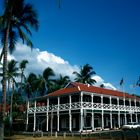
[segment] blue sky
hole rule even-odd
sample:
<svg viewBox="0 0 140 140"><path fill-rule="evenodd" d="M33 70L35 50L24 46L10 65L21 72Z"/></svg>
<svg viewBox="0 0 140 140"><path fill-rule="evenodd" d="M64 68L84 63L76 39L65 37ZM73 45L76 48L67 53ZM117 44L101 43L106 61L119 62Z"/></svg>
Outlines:
<svg viewBox="0 0 140 140"><path fill-rule="evenodd" d="M42 51L47 51L59 56L70 63L72 65L76 65L81 66L88 63L93 67L97 74L103 78L105 82L111 82L114 86L119 87L119 83L122 77L124 78L124 89L128 92L135 92L140 95L140 87L130 89L130 85L135 84L138 79L140 75L140 65L139 61L140 47L140 0L61 0L61 8L58 9L57 0L25 0L32 3L38 12L39 19L40 23L40 27L38 32L33 32L32 40L35 48L38 48Z"/></svg>

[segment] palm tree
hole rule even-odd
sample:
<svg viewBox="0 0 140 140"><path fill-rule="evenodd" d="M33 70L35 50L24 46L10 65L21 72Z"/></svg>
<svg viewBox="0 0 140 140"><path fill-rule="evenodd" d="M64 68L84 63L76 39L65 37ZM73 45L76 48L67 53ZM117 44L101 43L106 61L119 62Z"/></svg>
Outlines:
<svg viewBox="0 0 140 140"><path fill-rule="evenodd" d="M37 82L36 80L37 84L37 94L42 96L42 94L43 96L46 91L46 82L44 78L40 73L37 78Z"/></svg>
<svg viewBox="0 0 140 140"><path fill-rule="evenodd" d="M55 81L51 78L54 76L55 76L55 74L53 70L54 69L52 69L49 67L47 67L43 72L43 77L45 80L45 84L46 92L48 92L50 87L51 86L53 81Z"/></svg>
<svg viewBox="0 0 140 140"><path fill-rule="evenodd" d="M12 60L8 62L7 76L8 78L8 91L9 89L11 79L12 81L13 83L13 79L18 76L19 76L18 67L16 66L18 62L13 59Z"/></svg>
<svg viewBox="0 0 140 140"><path fill-rule="evenodd" d="M69 76L62 76L61 73L57 79L56 79L54 83L51 87L51 91L49 92L52 92L60 89L65 87L71 80L70 80Z"/></svg>
<svg viewBox="0 0 140 140"><path fill-rule="evenodd" d="M105 88L105 85L103 84L100 85L101 88Z"/></svg>
<svg viewBox="0 0 140 140"><path fill-rule="evenodd" d="M27 78L26 80L25 78L25 83L23 88L25 92L27 98L29 99L34 92L35 94L35 92L37 89L37 82L38 78L37 80L37 75L33 73L30 73Z"/></svg>
<svg viewBox="0 0 140 140"><path fill-rule="evenodd" d="M22 60L19 65L19 69L20 69L21 76L20 89L20 93L22 96L22 89L23 77L25 79L24 71L25 71L26 66L28 62L28 60Z"/></svg>
<svg viewBox="0 0 140 140"><path fill-rule="evenodd" d="M10 104L10 129L11 127L10 131L12 128L12 115L13 101L13 95L15 91L15 86L16 82L15 79L18 75L19 77L18 67L15 65L17 65L17 61L16 61L12 59L12 60L8 62L8 68L7 72L8 78L8 89L9 91L10 81L12 84L12 90Z"/></svg>
<svg viewBox="0 0 140 140"><path fill-rule="evenodd" d="M24 41L27 45L32 47L33 45L31 41L26 35L27 32L30 36L31 34L30 27L34 29L38 29L38 24L37 15L31 4L25 4L24 0L4 0L5 5L4 10L4 12L2 16L0 16L0 30L2 34L2 38L3 48L2 52L3 60L3 84L2 88L3 94L3 121L5 120L6 114L5 115L6 107L6 94L7 68L8 64L7 62L8 46L10 50L11 53L14 50L16 42L17 42L19 36L22 40L24 44ZM3 123L3 127L4 129L4 125Z"/></svg>
<svg viewBox="0 0 140 140"><path fill-rule="evenodd" d="M73 71L75 72L72 73L76 76L75 81L78 82L86 84L91 84L89 85L96 83L96 82L93 78L92 80L92 75L96 74L95 71L94 72L92 66L89 65L89 64L84 65L82 68L81 66L80 72Z"/></svg>

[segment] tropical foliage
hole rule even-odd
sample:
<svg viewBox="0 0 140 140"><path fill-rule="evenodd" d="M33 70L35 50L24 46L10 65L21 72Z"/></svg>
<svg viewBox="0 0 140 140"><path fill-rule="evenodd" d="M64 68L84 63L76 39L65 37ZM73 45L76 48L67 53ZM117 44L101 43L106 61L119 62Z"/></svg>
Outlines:
<svg viewBox="0 0 140 140"><path fill-rule="evenodd" d="M5 121L6 115L5 110L6 112L6 99L7 83L6 85L7 79L7 72L8 60L7 62L8 49L8 47L11 53L14 50L16 43L20 37L22 39L23 43L26 43L27 45L32 47L33 45L27 34L31 35L32 34L30 28L37 29L38 29L38 20L37 15L31 4L27 3L26 4L24 0L4 0L4 12L0 17L0 25L1 41L3 45L3 48L1 53L1 57L0 60L3 56L3 82L2 86L3 98L3 121ZM4 123L2 123L2 127L4 128ZM3 139L2 137L1 139Z"/></svg>
<svg viewBox="0 0 140 140"><path fill-rule="evenodd" d="M75 81L78 82L86 84L90 84L91 85L95 83L96 83L96 79L95 81L92 77L95 73L96 74L92 67L93 66L88 65L90 64L85 64L84 66L80 68L80 72L73 71L75 72L72 73L76 76Z"/></svg>

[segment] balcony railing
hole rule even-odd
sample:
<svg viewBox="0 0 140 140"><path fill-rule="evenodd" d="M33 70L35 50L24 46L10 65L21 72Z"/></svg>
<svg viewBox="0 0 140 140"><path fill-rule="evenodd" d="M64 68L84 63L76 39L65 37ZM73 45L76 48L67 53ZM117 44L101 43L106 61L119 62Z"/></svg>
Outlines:
<svg viewBox="0 0 140 140"><path fill-rule="evenodd" d="M36 112L41 113L45 112L44 113L48 111L48 112L55 111L66 111L70 109L73 110L81 109L81 108L85 109L98 110L117 111L121 111L136 112L140 112L140 107L131 106L117 105L113 104L109 104L93 103L93 104L90 102L76 102L69 104L69 103L57 105L43 106L36 107L36 110L35 107L32 107L28 109L28 113L32 113Z"/></svg>

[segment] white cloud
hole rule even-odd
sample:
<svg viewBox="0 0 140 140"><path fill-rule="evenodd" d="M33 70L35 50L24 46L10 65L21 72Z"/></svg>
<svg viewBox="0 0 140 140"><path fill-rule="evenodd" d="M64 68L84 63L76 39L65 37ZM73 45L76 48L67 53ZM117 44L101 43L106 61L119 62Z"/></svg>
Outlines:
<svg viewBox="0 0 140 140"><path fill-rule="evenodd" d="M118 90L110 83L106 83L100 76L96 75L92 77L92 78L96 80L95 86L96 84L96 86L100 86L102 83L105 87L106 88L116 90Z"/></svg>
<svg viewBox="0 0 140 140"><path fill-rule="evenodd" d="M27 73L32 72L37 74L42 73L45 68L50 67L54 70L56 74L68 75L69 76L73 79L74 75L73 74L72 75L73 71L77 71L79 70L78 66L75 65L75 66L70 65L68 61L66 61L60 57L57 56L53 54L46 51L40 51L39 49L35 48L31 49L25 45L17 44L17 45L16 49L12 55L13 55L13 59L14 58L19 62L20 62L24 59L27 59L29 62L27 66L26 71Z"/></svg>
<svg viewBox="0 0 140 140"><path fill-rule="evenodd" d="M8 56L8 58L9 60L14 59L20 63L21 61L25 59L29 61L29 63L28 63L25 71L27 75L28 74L31 72L38 74L42 73L45 68L50 67L53 69L56 74L61 74L65 76L66 75L67 75L73 80L75 75L73 75L73 71L79 71L79 66L75 65L74 66L70 65L68 61L66 61L60 57L46 51L41 51L37 48L33 48L31 51L31 48L30 48L25 45L18 43L16 49L13 53L13 54ZM106 83L99 75L94 75L96 76L91 77L97 81L96 86L101 86L99 85L104 84L105 88L107 88L115 90L117 89L110 83Z"/></svg>

